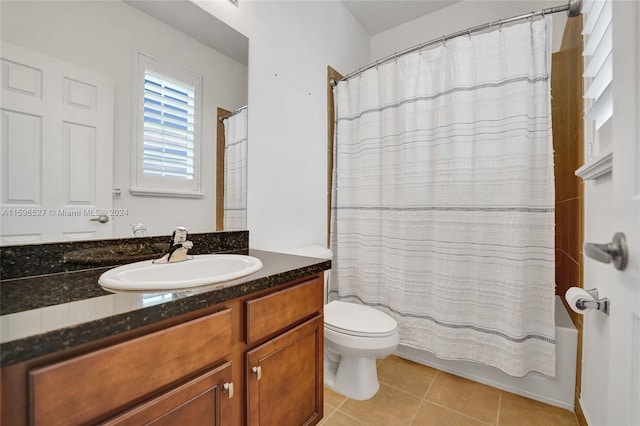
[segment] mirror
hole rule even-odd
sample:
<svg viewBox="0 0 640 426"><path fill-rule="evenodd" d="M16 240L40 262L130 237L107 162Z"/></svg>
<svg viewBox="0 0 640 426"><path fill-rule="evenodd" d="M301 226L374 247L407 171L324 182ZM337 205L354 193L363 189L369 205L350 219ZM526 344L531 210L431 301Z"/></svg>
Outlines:
<svg viewBox="0 0 640 426"><path fill-rule="evenodd" d="M10 245L62 241L131 237L137 225L137 235L168 235L176 226L186 226L193 232L211 232L222 229L215 213L222 207L217 200L217 176L225 175L217 167L219 131L218 109L232 112L247 105L248 39L189 0L129 1L9 1L0 2L2 51L2 190L1 245ZM173 75L189 75L200 95L194 95L194 119L179 116L190 108L175 106L186 94L168 84L164 95L170 111L148 106L147 101L154 102L161 92L153 88L149 97L147 70L151 68L170 83L184 81ZM201 142L193 147L177 146L175 133L182 128ZM149 124L170 129L168 133L147 139ZM169 117L166 122L156 123L153 114ZM181 186L184 181L192 185L186 190ZM236 191L246 197L246 188ZM190 128L178 120L193 123Z"/></svg>

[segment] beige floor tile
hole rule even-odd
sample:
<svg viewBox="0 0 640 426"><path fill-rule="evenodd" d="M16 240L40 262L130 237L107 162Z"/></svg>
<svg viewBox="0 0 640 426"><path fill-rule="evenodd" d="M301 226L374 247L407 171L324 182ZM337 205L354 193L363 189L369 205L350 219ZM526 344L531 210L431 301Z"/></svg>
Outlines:
<svg viewBox="0 0 640 426"><path fill-rule="evenodd" d="M325 402L323 406L323 420L321 420L317 425L321 426L325 425L328 419L329 418L336 412L336 408L328 406L326 402Z"/></svg>
<svg viewBox="0 0 640 426"><path fill-rule="evenodd" d="M333 408L337 408L346 400L345 396L338 393L327 387L324 387L324 402Z"/></svg>
<svg viewBox="0 0 640 426"><path fill-rule="evenodd" d="M323 417L326 418L337 410L337 408L331 406L324 402L323 407Z"/></svg>
<svg viewBox="0 0 640 426"><path fill-rule="evenodd" d="M481 384L446 373L439 371L425 399L468 416L490 424L495 424L497 419L500 391L495 388Z"/></svg>
<svg viewBox="0 0 640 426"><path fill-rule="evenodd" d="M340 407L338 411L356 419L368 425L395 426L409 425L417 410L422 400L415 396L393 388L382 383L378 392L372 399L365 401L358 401L347 399Z"/></svg>
<svg viewBox="0 0 640 426"><path fill-rule="evenodd" d="M486 424L443 407L438 406L427 401L424 401L419 410L411 426L485 426Z"/></svg>
<svg viewBox="0 0 640 426"><path fill-rule="evenodd" d="M577 419L573 412L506 392L502 392L498 425L503 426L578 426Z"/></svg>
<svg viewBox="0 0 640 426"><path fill-rule="evenodd" d="M386 358L378 367L378 377L380 382L403 390L420 397L424 397L438 370L434 369L393 355Z"/></svg>
<svg viewBox="0 0 640 426"><path fill-rule="evenodd" d="M343 426L362 425L363 423L339 411L336 411L327 418L320 423L320 425L325 426Z"/></svg>

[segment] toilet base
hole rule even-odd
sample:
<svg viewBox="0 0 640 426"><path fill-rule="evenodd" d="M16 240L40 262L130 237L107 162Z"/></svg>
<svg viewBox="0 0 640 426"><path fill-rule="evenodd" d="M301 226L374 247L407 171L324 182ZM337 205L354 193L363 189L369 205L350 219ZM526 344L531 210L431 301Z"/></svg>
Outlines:
<svg viewBox="0 0 640 426"><path fill-rule="evenodd" d="M338 367L334 375L330 368L325 368L325 375L324 382L326 386L345 396L355 400L367 400L373 397L379 389L379 384L377 374L376 358L373 356L347 356L340 356Z"/></svg>

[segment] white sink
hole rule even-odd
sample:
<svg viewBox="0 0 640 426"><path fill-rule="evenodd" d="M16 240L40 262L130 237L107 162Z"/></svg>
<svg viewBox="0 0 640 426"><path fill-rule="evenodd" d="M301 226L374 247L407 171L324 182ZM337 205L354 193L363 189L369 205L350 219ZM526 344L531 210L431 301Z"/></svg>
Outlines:
<svg viewBox="0 0 640 426"><path fill-rule="evenodd" d="M105 288L117 290L166 290L187 288L219 283L232 280L249 275L261 269L263 265L259 259L251 256L227 254L216 254L212 255L195 255L192 259L180 262L160 264L153 264L151 260L133 263L117 267L102 274L99 279L99 284Z"/></svg>

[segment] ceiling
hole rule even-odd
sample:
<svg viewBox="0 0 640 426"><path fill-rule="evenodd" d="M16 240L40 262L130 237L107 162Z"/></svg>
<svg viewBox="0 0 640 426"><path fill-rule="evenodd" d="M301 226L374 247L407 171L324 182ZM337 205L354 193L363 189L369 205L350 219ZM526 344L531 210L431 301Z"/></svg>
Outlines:
<svg viewBox="0 0 640 426"><path fill-rule="evenodd" d="M363 27L371 37L392 28L451 5L461 0L353 0L342 0L342 2L354 17Z"/></svg>
<svg viewBox="0 0 640 426"><path fill-rule="evenodd" d="M202 13L202 9L193 2L184 0L173 1L124 0L125 2L164 23L243 64L248 66L248 39L231 27L209 13Z"/></svg>

